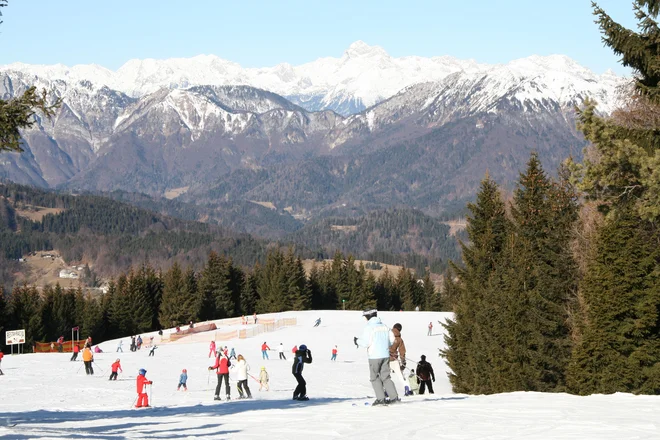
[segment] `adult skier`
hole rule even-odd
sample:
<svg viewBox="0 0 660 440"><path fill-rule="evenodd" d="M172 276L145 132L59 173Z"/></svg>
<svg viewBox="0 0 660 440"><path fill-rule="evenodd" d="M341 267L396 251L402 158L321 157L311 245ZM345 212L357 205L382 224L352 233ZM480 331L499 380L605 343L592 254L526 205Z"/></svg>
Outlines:
<svg viewBox="0 0 660 440"><path fill-rule="evenodd" d="M417 365L416 373L419 378L420 382L419 394L422 395L425 391L425 387L428 387L429 394L434 394L432 383L435 382L435 377L433 369L430 363L426 361L426 356L422 354L420 362Z"/></svg>
<svg viewBox="0 0 660 440"><path fill-rule="evenodd" d="M146 377L146 369L140 369L137 377L136 384L137 392L138 396L137 401L136 408L149 407L149 403L148 396L144 389L145 385L152 385L154 381L149 381Z"/></svg>
<svg viewBox="0 0 660 440"><path fill-rule="evenodd" d="M229 367L231 366L231 362L229 360L222 352L218 352L214 366L207 368L210 370L216 370L217 374L218 383L215 391L214 400L220 400L220 394L222 382L224 379L226 394L226 400L230 400L229 375Z"/></svg>
<svg viewBox="0 0 660 440"><path fill-rule="evenodd" d="M306 394L306 382L302 375L303 368L305 363L312 363L312 358L311 351L307 349L306 345L301 344L295 354L292 369L292 373L296 379L298 384L293 393L293 400L305 401L309 399Z"/></svg>
<svg viewBox="0 0 660 440"><path fill-rule="evenodd" d="M71 356L70 361L76 361L79 353L80 352L80 348L78 344L74 344L72 358Z"/></svg>
<svg viewBox="0 0 660 440"><path fill-rule="evenodd" d="M367 324L360 338L354 336L354 344L359 347L367 348L368 358L370 373L370 380L376 395L376 399L372 405L380 405L392 403L399 401L398 395L395 386L390 377L390 369L389 360L390 356L389 349L393 341L393 335L387 326L378 318L376 309L363 311L363 315L367 320ZM387 401L385 393L387 393L388 399Z"/></svg>
<svg viewBox="0 0 660 440"><path fill-rule="evenodd" d="M239 353L237 360L237 367L236 365L238 382L237 386L239 394L239 399L252 398L250 390L248 384L248 372L250 368L243 356ZM245 395L243 394L245 389Z"/></svg>
<svg viewBox="0 0 660 440"><path fill-rule="evenodd" d="M282 360L286 360L286 358L284 354L284 348L283 343L279 343L281 344L278 347L279 359Z"/></svg>
<svg viewBox="0 0 660 440"><path fill-rule="evenodd" d="M404 378L402 373L406 366L406 351L404 342L401 336L402 327L400 323L396 323L393 327L391 331L394 338L394 341L389 349L390 355L390 366L392 377L399 395L406 395L406 381Z"/></svg>
<svg viewBox="0 0 660 440"><path fill-rule="evenodd" d="M135 336L131 336L131 340L130 349L131 352L135 352L136 350L136 340Z"/></svg>
<svg viewBox="0 0 660 440"><path fill-rule="evenodd" d="M116 360L111 366L111 374L109 378L109 380L117 380L118 375L118 371L124 372L123 371L120 364L120 359L116 359Z"/></svg>
<svg viewBox="0 0 660 440"><path fill-rule="evenodd" d="M116 352L122 352L123 354L123 347L122 349L123 344L123 340L120 339L117 346Z"/></svg>
<svg viewBox="0 0 660 440"><path fill-rule="evenodd" d="M158 348L155 344L150 350L150 351L148 355L149 356L154 356L155 354L155 350Z"/></svg>
<svg viewBox="0 0 660 440"><path fill-rule="evenodd" d="M315 322L315 323L314 327L318 327L321 323L321 318L319 317Z"/></svg>
<svg viewBox="0 0 660 440"><path fill-rule="evenodd" d="M427 336L432 336L432 333L433 325L431 321L428 326L428 331Z"/></svg>
<svg viewBox="0 0 660 440"><path fill-rule="evenodd" d="M268 350L270 350L270 348L265 341L262 345L261 349L262 351L262 359L266 359L267 360L269 359L268 354Z"/></svg>
<svg viewBox="0 0 660 440"><path fill-rule="evenodd" d="M337 355L337 346L336 344L332 350L331 355L331 361L336 361Z"/></svg>
<svg viewBox="0 0 660 440"><path fill-rule="evenodd" d="M82 355L85 367L86 374L89 375L93 375L94 373L92 365L93 359L93 355L92 351L89 346L86 346L83 351Z"/></svg>

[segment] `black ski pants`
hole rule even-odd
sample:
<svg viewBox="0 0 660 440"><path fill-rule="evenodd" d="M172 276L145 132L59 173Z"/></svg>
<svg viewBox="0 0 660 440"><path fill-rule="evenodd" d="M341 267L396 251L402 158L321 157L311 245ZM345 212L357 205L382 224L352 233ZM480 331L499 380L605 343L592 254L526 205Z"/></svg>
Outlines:
<svg viewBox="0 0 660 440"><path fill-rule="evenodd" d="M286 359L286 358L284 354L284 352L280 352L279 355L279 359L287 360Z"/></svg>
<svg viewBox="0 0 660 440"><path fill-rule="evenodd" d="M301 373L295 373L293 374L296 379L298 383L298 384L294 391L293 396L294 399L300 397L305 397L306 395L306 382L303 377Z"/></svg>
<svg viewBox="0 0 660 440"><path fill-rule="evenodd" d="M74 352L71 357L70 361L76 361L78 354L78 352Z"/></svg>
<svg viewBox="0 0 660 440"><path fill-rule="evenodd" d="M251 392L249 388L247 379L243 380L239 380L238 383L238 389L240 397L244 396L244 389L248 398L251 398Z"/></svg>
<svg viewBox="0 0 660 440"><path fill-rule="evenodd" d="M432 383L433 382L429 379L430 380L420 380L419 394L422 395L425 391L425 387L428 387L429 394L434 394Z"/></svg>
<svg viewBox="0 0 660 440"><path fill-rule="evenodd" d="M227 373L223 373L225 374L217 374L218 382L215 392L215 396L218 397L220 396L221 387L223 379L224 377L225 388L227 397L228 396L230 396L229 378L229 374Z"/></svg>
<svg viewBox="0 0 660 440"><path fill-rule="evenodd" d="M93 369L92 364L93 361L84 361L85 368L86 374L91 375L95 374L94 373Z"/></svg>
<svg viewBox="0 0 660 440"><path fill-rule="evenodd" d="M109 378L109 380L117 380L118 374L117 372L111 372L111 374Z"/></svg>

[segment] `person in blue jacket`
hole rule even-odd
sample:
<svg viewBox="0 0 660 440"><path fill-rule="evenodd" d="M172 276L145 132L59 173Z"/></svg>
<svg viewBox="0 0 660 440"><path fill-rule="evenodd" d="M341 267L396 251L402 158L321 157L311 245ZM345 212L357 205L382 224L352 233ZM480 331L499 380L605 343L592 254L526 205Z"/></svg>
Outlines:
<svg viewBox="0 0 660 440"><path fill-rule="evenodd" d="M370 380L376 395L376 399L372 405L379 405L392 403L400 401L394 384L390 377L389 354L389 349L394 341L394 336L388 327L378 318L376 309L363 311L363 315L367 320L367 324L360 338L354 336L354 343L359 347L367 348L369 368L370 370Z"/></svg>

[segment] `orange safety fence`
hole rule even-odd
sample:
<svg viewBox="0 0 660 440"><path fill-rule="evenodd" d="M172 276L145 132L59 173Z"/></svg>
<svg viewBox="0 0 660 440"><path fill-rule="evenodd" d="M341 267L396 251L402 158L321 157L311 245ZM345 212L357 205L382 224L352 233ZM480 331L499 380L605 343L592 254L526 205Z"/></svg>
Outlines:
<svg viewBox="0 0 660 440"><path fill-rule="evenodd" d="M62 345L60 351L60 345L56 342L35 342L35 352L42 353L53 352L51 353L64 352L69 352L69 353L73 351L73 345L77 344L81 351L86 341L87 340L83 340L73 341L68 341L64 341Z"/></svg>

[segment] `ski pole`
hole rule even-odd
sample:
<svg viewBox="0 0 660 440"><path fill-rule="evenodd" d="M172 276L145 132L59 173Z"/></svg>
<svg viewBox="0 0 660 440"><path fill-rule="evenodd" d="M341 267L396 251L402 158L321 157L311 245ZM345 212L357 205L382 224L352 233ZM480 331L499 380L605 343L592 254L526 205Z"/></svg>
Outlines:
<svg viewBox="0 0 660 440"><path fill-rule="evenodd" d="M210 376L211 370L208 370L207 379L207 386L210 385Z"/></svg>
<svg viewBox="0 0 660 440"><path fill-rule="evenodd" d="M134 400L130 408L133 408L135 405L139 396L138 394Z"/></svg>
<svg viewBox="0 0 660 440"><path fill-rule="evenodd" d="M150 405L153 406L152 391L152 384L149 384L149 395Z"/></svg>
<svg viewBox="0 0 660 440"><path fill-rule="evenodd" d="M98 365L95 361L92 361L92 362L101 372L101 374L105 374L104 370L99 366Z"/></svg>
<svg viewBox="0 0 660 440"><path fill-rule="evenodd" d="M257 383L260 383L260 381L252 375L250 374L248 374L248 376L255 380Z"/></svg>
<svg viewBox="0 0 660 440"><path fill-rule="evenodd" d="M84 362L79 368L76 374L78 374L84 365Z"/></svg>

